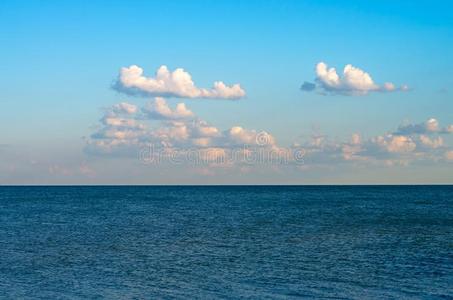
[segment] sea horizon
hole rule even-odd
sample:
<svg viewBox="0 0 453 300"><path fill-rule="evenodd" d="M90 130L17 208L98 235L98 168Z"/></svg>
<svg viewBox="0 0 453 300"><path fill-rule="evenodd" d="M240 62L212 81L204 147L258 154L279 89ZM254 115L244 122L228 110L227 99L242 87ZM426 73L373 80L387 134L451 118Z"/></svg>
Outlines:
<svg viewBox="0 0 453 300"><path fill-rule="evenodd" d="M324 186L329 187L362 187L360 186L369 187L377 187L381 186L383 187L400 186L404 187L417 186L453 186L453 183L431 183L427 184L423 183L393 184L388 184L374 183L372 184L49 184L8 184L4 185L0 184L0 187L117 187L186 187L230 187L253 187L257 186L294 187L320 187Z"/></svg>

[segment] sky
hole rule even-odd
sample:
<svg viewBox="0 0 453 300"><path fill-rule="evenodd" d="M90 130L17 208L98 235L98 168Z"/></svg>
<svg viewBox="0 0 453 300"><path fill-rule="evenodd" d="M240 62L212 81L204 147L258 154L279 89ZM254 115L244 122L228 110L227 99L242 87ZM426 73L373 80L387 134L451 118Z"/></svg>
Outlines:
<svg viewBox="0 0 453 300"><path fill-rule="evenodd" d="M449 1L108 1L18 1L2 0L0 4L0 105L0 184L388 184L453 183L453 3Z"/></svg>

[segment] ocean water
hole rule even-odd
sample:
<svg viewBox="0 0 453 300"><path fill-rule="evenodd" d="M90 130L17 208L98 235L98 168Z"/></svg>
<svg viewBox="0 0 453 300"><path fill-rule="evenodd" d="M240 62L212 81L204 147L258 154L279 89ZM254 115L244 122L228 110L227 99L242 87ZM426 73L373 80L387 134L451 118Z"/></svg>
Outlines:
<svg viewBox="0 0 453 300"><path fill-rule="evenodd" d="M0 299L7 299L217 299L241 298L258 299L332 298L339 299L453 299L453 186L341 186L303 187L288 186L276 187L258 186L254 187L0 187Z"/></svg>

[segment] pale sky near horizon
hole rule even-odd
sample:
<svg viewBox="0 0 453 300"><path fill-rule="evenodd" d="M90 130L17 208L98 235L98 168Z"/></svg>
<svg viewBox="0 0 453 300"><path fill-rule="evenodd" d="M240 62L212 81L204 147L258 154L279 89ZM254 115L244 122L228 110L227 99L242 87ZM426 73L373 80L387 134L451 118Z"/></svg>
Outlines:
<svg viewBox="0 0 453 300"><path fill-rule="evenodd" d="M1 105L0 120L0 184L284 184L453 183L453 3L449 1L88 1L5 1L0 2Z"/></svg>

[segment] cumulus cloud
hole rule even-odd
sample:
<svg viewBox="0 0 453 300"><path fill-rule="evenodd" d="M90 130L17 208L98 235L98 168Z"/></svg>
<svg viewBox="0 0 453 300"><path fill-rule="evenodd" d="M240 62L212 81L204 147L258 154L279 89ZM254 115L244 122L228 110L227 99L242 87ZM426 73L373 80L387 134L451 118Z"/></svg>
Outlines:
<svg viewBox="0 0 453 300"><path fill-rule="evenodd" d="M127 118L115 117L104 116L101 120L101 121L104 125L109 126L121 128L143 128L143 125L137 122L136 120Z"/></svg>
<svg viewBox="0 0 453 300"><path fill-rule="evenodd" d="M449 126L445 127L441 127L438 120L431 118L426 121L421 123L400 125L396 131L375 136L365 139L357 133L354 133L349 140L343 141L332 140L325 136L317 134L310 139L293 147L304 149L307 153L304 159L307 165L315 165L334 166L335 164L348 163L367 165L404 166L419 162L438 162L444 160L453 160L453 152L446 143L441 135L446 133Z"/></svg>
<svg viewBox="0 0 453 300"><path fill-rule="evenodd" d="M137 106L129 103L123 102L121 102L121 103L113 105L112 108L112 112L117 113L122 113L133 114L137 112Z"/></svg>
<svg viewBox="0 0 453 300"><path fill-rule="evenodd" d="M141 67L134 65L121 68L120 73L116 82L113 87L118 91L131 95L170 97L228 99L238 99L244 97L246 93L239 84L234 84L230 86L221 81L215 81L212 88L200 88L196 86L192 79L191 75L182 68L178 68L172 72L164 65L158 68L154 77L148 77L144 76L144 71Z"/></svg>
<svg viewBox="0 0 453 300"><path fill-rule="evenodd" d="M301 90L305 91L310 92L316 89L316 84L309 82L306 81L302 84L301 89Z"/></svg>
<svg viewBox="0 0 453 300"><path fill-rule="evenodd" d="M98 151L96 149L104 148L104 150L108 150L104 145L127 145L131 143L131 141L137 141L146 131L146 127L140 120L138 107L132 104L124 102L113 105L105 110L103 117L100 120L100 127L91 135L87 141L87 148L88 152L92 151L93 153ZM110 151L106 151L108 154Z"/></svg>
<svg viewBox="0 0 453 300"><path fill-rule="evenodd" d="M370 74L359 68L355 67L350 64L346 65L343 70L342 77L338 74L335 68L329 68L327 64L323 62L319 62L316 66L315 71L316 75L314 83L306 82L302 85L301 90L309 92L315 90L322 94L362 95L365 95L371 92L384 92L405 91L409 89L407 85L403 85L400 87L396 87L393 83L389 82L379 85L374 82Z"/></svg>
<svg viewBox="0 0 453 300"><path fill-rule="evenodd" d="M205 121L201 120L198 120L194 123L192 123L193 127L193 136L196 138L206 138L219 137L221 134L219 130L215 127L210 125Z"/></svg>
<svg viewBox="0 0 453 300"><path fill-rule="evenodd" d="M153 119L160 119L175 120L186 119L194 117L194 114L188 109L184 103L177 104L175 109L173 110L169 107L165 99L160 97L156 97L154 102L149 102L147 106L143 108L143 112L149 117Z"/></svg>
<svg viewBox="0 0 453 300"><path fill-rule="evenodd" d="M439 136L435 138L431 138L428 136L424 135L420 135L419 137L421 144L427 147L436 149L437 148L442 147L444 142L443 141L442 137Z"/></svg>
<svg viewBox="0 0 453 300"><path fill-rule="evenodd" d="M407 135L416 134L433 134L437 133L446 134L453 133L453 125L449 125L445 128L440 127L438 120L434 118L431 118L426 121L422 123L412 124L404 124L399 126L395 134Z"/></svg>
<svg viewBox="0 0 453 300"><path fill-rule="evenodd" d="M437 120L433 118L429 118L426 122L415 124L409 124L399 125L398 130L397 129L396 134L427 134L432 133L438 131L439 124Z"/></svg>
<svg viewBox="0 0 453 300"><path fill-rule="evenodd" d="M223 131L199 118L182 103L177 104L173 110L164 99L158 97L148 103L141 109L137 109L132 113L128 113L124 110L118 109L119 105L113 105L101 119L101 125L87 140L86 152L97 154L118 154L122 155L128 152L132 155L136 155L139 150L147 145L152 144L165 149L207 149L221 149L230 150L247 145L263 147L275 147L275 138L266 132L235 126ZM151 126L157 123L157 126Z"/></svg>
<svg viewBox="0 0 453 300"><path fill-rule="evenodd" d="M244 144L248 145L256 143L257 139L257 133L255 130L251 130L245 129L240 126L235 126L225 132L225 135L230 143L240 145Z"/></svg>
<svg viewBox="0 0 453 300"><path fill-rule="evenodd" d="M100 127L87 139L86 152L94 154L124 155L136 157L145 148L152 144L169 157L185 154L195 155L209 164L218 164L222 160L225 167L225 157L231 158L232 154L238 155L233 163L229 162L229 166L236 165L242 168L248 157L253 157L261 148L270 157L277 158L286 157L285 161L290 166L300 162L293 156L284 156L290 153L302 154L304 163L307 167L326 166L332 167L339 164L401 166L424 161L453 161L453 153L441 136L449 131L450 126L442 127L437 119L432 118L420 123L400 125L397 130L366 138L356 132L344 141L332 140L324 135L314 135L311 139L287 148L278 145L274 137L269 132L250 129L237 125L223 131L198 117L181 102L172 109L163 98L156 98L142 108L124 109L131 106L126 103L120 106L113 105L100 120Z"/></svg>
<svg viewBox="0 0 453 300"><path fill-rule="evenodd" d="M383 148L390 153L404 153L411 152L415 150L416 146L415 142L409 137L400 135L390 135L392 134L384 136L379 136L371 141L377 145Z"/></svg>

